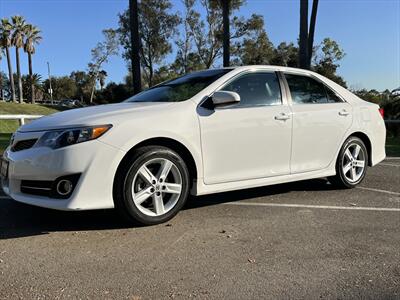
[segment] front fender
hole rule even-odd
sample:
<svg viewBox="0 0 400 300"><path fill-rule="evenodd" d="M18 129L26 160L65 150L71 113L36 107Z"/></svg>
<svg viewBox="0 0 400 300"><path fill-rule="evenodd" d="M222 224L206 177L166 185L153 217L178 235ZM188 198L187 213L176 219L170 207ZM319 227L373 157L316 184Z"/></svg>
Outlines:
<svg viewBox="0 0 400 300"><path fill-rule="evenodd" d="M195 102L190 101L185 101L176 106L160 111L155 111L141 112L141 114L133 114L131 119L121 121L113 126L109 133L101 137L100 140L105 143L121 150L127 152L139 144L149 139L162 138L170 139L178 142L187 148L192 155L195 162L198 173L198 178L202 178L203 171L202 168L201 149L200 136L200 129L197 119Z"/></svg>

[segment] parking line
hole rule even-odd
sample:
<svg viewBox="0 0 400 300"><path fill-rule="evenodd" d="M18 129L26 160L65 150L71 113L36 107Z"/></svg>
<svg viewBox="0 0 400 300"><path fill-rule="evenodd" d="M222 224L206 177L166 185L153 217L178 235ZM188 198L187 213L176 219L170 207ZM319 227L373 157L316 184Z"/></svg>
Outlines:
<svg viewBox="0 0 400 300"><path fill-rule="evenodd" d="M273 203L266 203L246 202L229 202L223 204L225 205L248 206L272 207L297 208L302 208L319 209L342 210L350 210L373 211L396 212L400 212L400 208L391 208L369 207L357 207L353 206L349 207L343 206L325 206L315 205L295 204Z"/></svg>
<svg viewBox="0 0 400 300"><path fill-rule="evenodd" d="M372 188L360 186L359 186L355 188L360 189L370 191L382 193L398 196L400 196L400 193L398 192L396 192L384 190Z"/></svg>
<svg viewBox="0 0 400 300"><path fill-rule="evenodd" d="M400 165L394 164L385 163L381 163L377 166L389 166L396 167L400 167Z"/></svg>

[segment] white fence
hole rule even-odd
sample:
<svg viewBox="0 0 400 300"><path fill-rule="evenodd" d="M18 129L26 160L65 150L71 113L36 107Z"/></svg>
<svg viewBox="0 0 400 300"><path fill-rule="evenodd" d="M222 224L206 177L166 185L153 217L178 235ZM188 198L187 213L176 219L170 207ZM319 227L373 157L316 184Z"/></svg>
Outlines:
<svg viewBox="0 0 400 300"><path fill-rule="evenodd" d="M26 119L28 120L37 119L43 116L44 115L26 115L23 114L19 115L0 115L0 120L18 120L20 125L24 125Z"/></svg>

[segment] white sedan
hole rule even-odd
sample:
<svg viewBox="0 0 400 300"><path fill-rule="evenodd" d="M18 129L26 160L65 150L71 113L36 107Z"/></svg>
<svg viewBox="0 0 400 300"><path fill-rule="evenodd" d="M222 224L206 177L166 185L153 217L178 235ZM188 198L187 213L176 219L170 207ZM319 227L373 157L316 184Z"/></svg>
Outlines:
<svg viewBox="0 0 400 300"><path fill-rule="evenodd" d="M190 194L200 195L322 177L327 177L331 183L343 188L352 188L363 180L368 166L374 166L385 158L385 126L377 105L366 102L328 79L311 71L273 66L248 66L242 67L208 70L192 73L153 87L121 103L72 110L47 116L20 127L13 136L10 145L4 153L1 168L3 190L16 201L44 207L65 210L79 210L116 208L129 220L149 225L167 221L177 214Z"/></svg>

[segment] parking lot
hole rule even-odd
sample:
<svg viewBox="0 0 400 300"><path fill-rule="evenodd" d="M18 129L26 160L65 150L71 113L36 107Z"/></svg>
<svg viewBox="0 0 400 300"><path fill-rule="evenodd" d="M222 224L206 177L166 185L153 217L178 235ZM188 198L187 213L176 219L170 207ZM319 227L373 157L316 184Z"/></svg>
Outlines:
<svg viewBox="0 0 400 300"><path fill-rule="evenodd" d="M0 193L0 298L52 299L57 298L109 298L132 299L197 298L202 299L229 298L233 299L342 298L399 299L400 293L400 159L388 159L370 170L361 187L351 190L335 190L324 179L314 180L192 198L185 209L169 223L151 227L126 228L113 211L59 212L16 203Z"/></svg>

